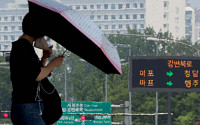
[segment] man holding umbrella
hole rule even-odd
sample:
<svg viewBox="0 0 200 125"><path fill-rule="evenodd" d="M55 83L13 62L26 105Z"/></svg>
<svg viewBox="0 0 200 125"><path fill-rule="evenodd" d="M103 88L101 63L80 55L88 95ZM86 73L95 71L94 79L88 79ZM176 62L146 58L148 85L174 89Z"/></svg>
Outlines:
<svg viewBox="0 0 200 125"><path fill-rule="evenodd" d="M57 57L51 61L45 66L47 58L51 55L53 46L47 50L43 50L43 57L40 61L34 50L33 43L38 42L38 38L42 37L46 34L43 32L42 25L43 25L42 21L34 17L28 13L24 18L22 23L23 31L23 35L16 41L12 43L12 47L10 61L11 79L13 87L12 100L11 119L14 125L44 125L46 124L42 118L43 103L40 97L40 88L38 87L41 81L45 79L47 80L46 76L47 77L55 67L59 67L62 63L64 57L62 56Z"/></svg>

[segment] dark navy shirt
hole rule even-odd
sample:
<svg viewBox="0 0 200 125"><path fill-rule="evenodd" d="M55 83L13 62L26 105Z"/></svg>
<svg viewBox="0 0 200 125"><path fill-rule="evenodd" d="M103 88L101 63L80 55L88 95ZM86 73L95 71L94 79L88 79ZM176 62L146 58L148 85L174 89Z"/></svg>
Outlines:
<svg viewBox="0 0 200 125"><path fill-rule="evenodd" d="M42 65L38 57L35 52L34 48L30 42L29 44L29 41L25 39L20 39L12 43L12 47L10 59L10 67L12 86L13 84L12 101L14 103L30 103L35 102L35 98L36 96L38 83L36 80L37 77L41 71L41 67Z"/></svg>

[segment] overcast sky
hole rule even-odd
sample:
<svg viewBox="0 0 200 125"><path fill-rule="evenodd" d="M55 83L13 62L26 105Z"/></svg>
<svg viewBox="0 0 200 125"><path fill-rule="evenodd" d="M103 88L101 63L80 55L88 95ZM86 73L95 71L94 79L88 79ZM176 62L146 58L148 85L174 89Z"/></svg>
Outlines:
<svg viewBox="0 0 200 125"><path fill-rule="evenodd" d="M191 0L191 4L192 8L196 9L200 9L200 0ZM27 0L14 0L18 3L27 3Z"/></svg>

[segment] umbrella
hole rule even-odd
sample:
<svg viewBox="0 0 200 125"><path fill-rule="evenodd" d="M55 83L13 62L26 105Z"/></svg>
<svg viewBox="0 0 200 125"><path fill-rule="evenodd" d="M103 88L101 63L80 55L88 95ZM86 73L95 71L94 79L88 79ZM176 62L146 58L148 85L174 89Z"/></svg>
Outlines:
<svg viewBox="0 0 200 125"><path fill-rule="evenodd" d="M98 68L104 72L108 74L122 74L121 67L120 59L117 51L115 47L111 43L104 35L102 31L86 16L80 12L74 10L54 0L28 0L29 6L29 13L35 16L43 22L44 22L45 35L51 38L64 47L82 58Z"/></svg>

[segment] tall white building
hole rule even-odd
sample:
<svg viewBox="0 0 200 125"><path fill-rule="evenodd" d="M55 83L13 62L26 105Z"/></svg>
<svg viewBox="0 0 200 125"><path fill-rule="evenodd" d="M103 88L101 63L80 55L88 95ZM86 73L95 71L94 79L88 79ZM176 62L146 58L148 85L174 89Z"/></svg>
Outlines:
<svg viewBox="0 0 200 125"><path fill-rule="evenodd" d="M194 9L193 9L190 7L186 7L185 20L185 30L186 34L185 32L185 38L189 40L193 43L195 43L196 42L195 37L195 16Z"/></svg>
<svg viewBox="0 0 200 125"><path fill-rule="evenodd" d="M181 38L185 36L185 0L80 0L61 0L61 3L63 3L78 11L81 11L90 17L90 19L96 23L99 27L101 29L106 33L115 33L118 31L122 33L127 32L127 27L136 28L140 31L144 31L145 28L150 26L154 28L156 32L160 32L160 31L164 32L169 31L174 35L174 38Z"/></svg>
<svg viewBox="0 0 200 125"><path fill-rule="evenodd" d="M195 13L195 42L196 42L200 43L200 10L196 10Z"/></svg>
<svg viewBox="0 0 200 125"><path fill-rule="evenodd" d="M173 35L175 39L178 38L184 38L185 36L185 1L183 0L146 0L146 26L149 26L154 28L156 32L162 31L163 32L169 31Z"/></svg>

